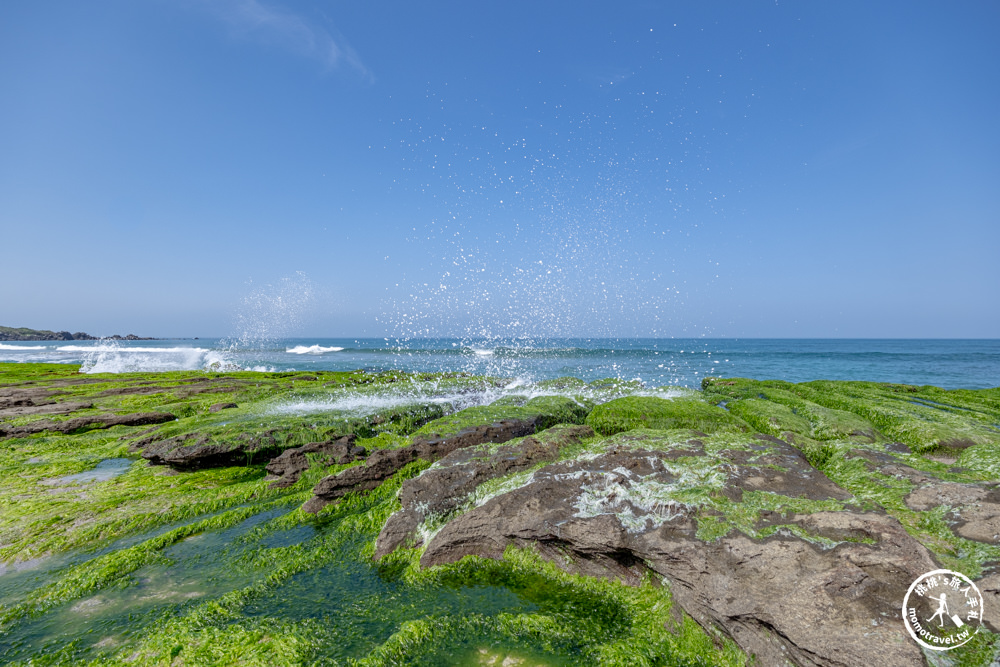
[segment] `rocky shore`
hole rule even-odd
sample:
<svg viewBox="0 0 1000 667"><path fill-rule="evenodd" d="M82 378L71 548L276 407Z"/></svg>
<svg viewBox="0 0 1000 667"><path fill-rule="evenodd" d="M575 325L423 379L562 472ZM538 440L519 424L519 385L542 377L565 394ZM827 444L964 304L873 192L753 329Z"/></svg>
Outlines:
<svg viewBox="0 0 1000 667"><path fill-rule="evenodd" d="M921 648L904 626L903 597L918 578L937 569L962 573L980 589L984 606L953 629L975 629L970 641L946 653L950 665L989 665L1000 655L1000 389L960 390L860 382L786 382L708 378L700 390L656 390L613 380L585 383L570 377L500 392L505 382L456 374L262 373L83 376L64 368L0 366L0 466L18 473L0 486L0 501L28 508L0 520L0 559L11 567L30 558L102 545L160 525L201 525L185 535L224 529L219 516L268 513L282 501L295 508L229 540L253 545L253 556L229 556L220 567L262 572L217 600L210 595L181 614L101 648L82 647L78 657L156 664L166 656L237 655L265 663L279 647L301 657L341 651L346 632L372 637L347 657L369 664L433 663L461 649L477 664L568 664L931 665L946 654ZM450 600L487 586L510 605L486 614L483 599L463 612L421 613L416 603L367 617L363 591L349 594L354 616L338 612L342 628L318 627L293 608L305 602L284 587L346 562L419 599ZM59 571L59 580L26 591L0 614L0 632L125 586L179 542L151 536L138 566L134 554L87 571ZM138 458L120 479L74 484L58 481L112 455ZM271 592L284 598L261 633L251 602ZM331 593L349 585L339 580L310 588ZM299 543L268 536L307 530ZM457 396L472 406L460 410L442 396ZM253 637L233 647L237 630Z"/></svg>
<svg viewBox="0 0 1000 667"><path fill-rule="evenodd" d="M113 340L159 340L155 338L141 337L131 334L124 336L117 335L102 337L96 337L84 332L71 333L67 331L56 332L45 330L37 330L26 328L0 327L0 341L59 341L108 339Z"/></svg>

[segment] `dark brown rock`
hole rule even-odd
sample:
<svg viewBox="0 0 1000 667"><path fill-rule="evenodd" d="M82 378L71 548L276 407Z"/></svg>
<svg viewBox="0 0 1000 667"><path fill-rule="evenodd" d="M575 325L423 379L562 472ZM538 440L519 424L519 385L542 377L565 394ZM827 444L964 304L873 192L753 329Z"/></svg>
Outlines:
<svg viewBox="0 0 1000 667"><path fill-rule="evenodd" d="M413 438L410 445L395 450L377 450L370 455L364 465L348 469L320 481L314 489L314 497L302 506L305 511L315 513L325 506L352 491L369 491L374 489L404 466L420 458L429 461L435 461L458 449L489 442L499 443L534 433L537 419L528 420L508 419L488 425L483 425L464 429L454 434L443 436L419 436Z"/></svg>
<svg viewBox="0 0 1000 667"><path fill-rule="evenodd" d="M152 395L165 392L167 389L157 386L149 386L144 384L135 386L117 387L102 391L96 394L97 397L102 397L128 395Z"/></svg>
<svg viewBox="0 0 1000 667"><path fill-rule="evenodd" d="M21 387L0 387L0 417L7 416L16 416L13 414L7 415L1 414L7 411L20 408L28 408L36 406L55 405L54 397L66 394L60 390L30 386L23 386Z"/></svg>
<svg viewBox="0 0 1000 667"><path fill-rule="evenodd" d="M920 648L906 636L900 616L899 602L913 579L937 566L928 550L908 534L896 519L885 514L850 510L761 516L759 526L789 526L762 540L734 530L710 542L697 538L698 523L718 513L672 501L656 501L658 490L673 489L692 473L669 458L669 451L611 446L595 458L548 464L533 474L524 486L495 497L451 520L431 539L420 561L425 566L452 562L471 554L499 559L508 545L535 547L541 555L569 571L636 582L650 569L668 580L674 600L702 625L721 628L762 665L923 665ZM836 486L785 442L767 437L748 450L732 449L719 453L702 472L716 470L723 480L718 491L736 503L748 491L765 491L796 498L830 501L846 501L851 495Z"/></svg>
<svg viewBox="0 0 1000 667"><path fill-rule="evenodd" d="M70 433L83 429L101 429L119 425L130 426L138 426L164 423L176 419L175 415L168 413L148 412L150 413L136 413L124 415L97 415L75 418L60 422L53 422L44 420L17 427L6 427L0 426L0 437L20 437L45 431L54 431L64 433Z"/></svg>
<svg viewBox="0 0 1000 667"><path fill-rule="evenodd" d="M78 410L89 409L94 405L89 402L77 402L69 401L59 402L51 401L35 402L30 399L17 399L7 403L7 407L0 407L0 418L7 418L40 415L58 415L69 414ZM0 406L3 406L3 402L0 398Z"/></svg>
<svg viewBox="0 0 1000 667"><path fill-rule="evenodd" d="M257 433L242 433L233 439L220 441L205 433L189 433L170 438L159 440L154 435L131 445L130 450L142 449L142 456L154 465L168 465L177 469L186 470L237 465L248 465L277 456L286 446L275 437L275 431L269 430Z"/></svg>
<svg viewBox="0 0 1000 667"><path fill-rule="evenodd" d="M852 495L837 486L807 461L800 451L780 439L764 435L758 435L761 444L746 450L725 450L718 455L732 464L730 480L723 492L737 502L742 500L742 491L767 491L795 498L807 498L811 500L824 500L828 499L847 500Z"/></svg>
<svg viewBox="0 0 1000 667"><path fill-rule="evenodd" d="M458 508L479 485L491 479L530 468L540 463L554 460L562 448L595 435L589 426L558 426L533 436L526 437L515 444L500 446L494 453L477 446L459 449L442 458L436 466L423 472L420 476L407 480L402 486L399 496L403 509L392 515L379 535L376 545L375 557L379 558L400 546L414 541L419 525L430 515L444 516Z"/></svg>
<svg viewBox="0 0 1000 667"><path fill-rule="evenodd" d="M213 413L219 412L226 409L231 409L238 408L238 404L231 402L223 402L221 403L217 403L210 406L209 411Z"/></svg>
<svg viewBox="0 0 1000 667"><path fill-rule="evenodd" d="M363 458L367 455L366 449L355 445L356 435L352 434L332 441L309 443L300 447L285 450L267 464L266 469L270 476L277 478L270 486L280 488L291 486L297 482L303 472L309 469L310 464L307 454L316 454L322 465L344 464Z"/></svg>

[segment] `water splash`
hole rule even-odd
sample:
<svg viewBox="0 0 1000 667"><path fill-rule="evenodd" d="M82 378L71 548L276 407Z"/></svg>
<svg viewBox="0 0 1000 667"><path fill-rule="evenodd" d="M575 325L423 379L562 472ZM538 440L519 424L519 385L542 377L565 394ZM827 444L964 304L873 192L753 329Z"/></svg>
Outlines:
<svg viewBox="0 0 1000 667"><path fill-rule="evenodd" d="M352 416L367 416L379 411L409 405L433 404L442 406L448 414L470 407L490 405L501 399L514 399L519 405L538 397L549 396L563 396L579 402L602 403L624 395L649 396L670 399L685 395L683 390L668 387L648 388L633 383L613 384L598 383L589 385L581 381L568 383L564 386L550 382L537 383L520 379L503 383L475 382L466 386L455 387L451 382L411 380L389 389L381 388L376 391L345 390L321 396L305 397L276 404L267 409L267 414L299 415L337 412Z"/></svg>
<svg viewBox="0 0 1000 667"><path fill-rule="evenodd" d="M304 272L299 271L292 276L284 277L276 283L253 288L241 301L235 317L235 335L228 340L230 348L235 350L262 349L283 338L291 337L298 332L309 312L314 296L312 282Z"/></svg>
<svg viewBox="0 0 1000 667"><path fill-rule="evenodd" d="M402 345L416 338L457 337L471 350L490 350L499 347L540 347L548 339L586 336L598 338L700 334L708 332L702 327L691 327L681 322L692 288L686 282L704 279L703 270L684 276L680 260L690 248L690 231L721 210L720 196L700 176L708 167L707 155L692 155L680 109L663 109L658 99L639 91L608 115L573 116L551 109L542 113L545 129L528 136L506 136L484 125L473 129L432 128L410 123L412 135L405 140L412 153L404 168L403 184L432 195L424 228L414 228L413 247L428 250L427 268L389 290L380 320ZM633 126L620 125L621 106L630 102L635 113ZM668 110L667 126L651 113Z"/></svg>
<svg viewBox="0 0 1000 667"><path fill-rule="evenodd" d="M55 349L60 352L78 352L84 354L80 372L85 373L127 373L195 370L218 368L232 369L224 351L195 347L133 347L111 339L103 339L91 346L61 346Z"/></svg>

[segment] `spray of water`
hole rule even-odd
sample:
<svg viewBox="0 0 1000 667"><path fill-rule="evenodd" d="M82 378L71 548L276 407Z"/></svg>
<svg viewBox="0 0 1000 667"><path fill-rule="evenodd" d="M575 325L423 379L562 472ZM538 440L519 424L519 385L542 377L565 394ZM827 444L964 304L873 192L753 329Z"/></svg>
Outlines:
<svg viewBox="0 0 1000 667"><path fill-rule="evenodd" d="M309 311L314 298L313 284L306 274L300 271L291 276L285 277L275 283L256 286L251 283L251 290L242 298L234 317L234 335L224 340L224 346L232 351L263 350L274 345L280 339L290 337L299 331Z"/></svg>
<svg viewBox="0 0 1000 667"><path fill-rule="evenodd" d="M235 334L221 341L220 349L208 349L200 347L140 347L127 345L115 340L106 339L86 347L64 346L58 349L65 352L78 351L83 353L82 371L88 373L150 372L201 369L219 371L252 370L263 371L276 370L265 364L254 362L254 353L264 352L279 340L297 332L309 311L313 296L312 284L304 273L299 272L276 283L255 286L241 299L234 318ZM301 347L294 351L312 354L320 354L341 348Z"/></svg>
<svg viewBox="0 0 1000 667"><path fill-rule="evenodd" d="M567 116L557 112L545 118L549 133L534 131L532 137L503 137L486 126L460 131L445 127L435 132L415 125L409 143L413 156L406 168L413 188L434 194L434 213L412 241L428 250L427 270L390 290L381 318L401 348L423 338L456 337L475 368L510 376L525 371L513 350L565 346L565 338L691 335L689 328L676 326L689 294L684 278L678 277L675 259L688 249L681 237L699 222L685 220L694 208L712 214L720 198L692 178L708 160L693 150L688 130L680 122L662 126L652 121L654 98L637 94L632 125L623 129L609 116ZM683 110L673 110L678 122Z"/></svg>

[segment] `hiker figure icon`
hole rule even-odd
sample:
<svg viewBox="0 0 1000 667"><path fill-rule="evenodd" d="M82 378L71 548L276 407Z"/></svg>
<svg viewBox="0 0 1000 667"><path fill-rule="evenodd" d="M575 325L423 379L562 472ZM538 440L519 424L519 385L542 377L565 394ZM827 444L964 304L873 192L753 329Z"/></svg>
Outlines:
<svg viewBox="0 0 1000 667"><path fill-rule="evenodd" d="M929 623L936 617L940 617L941 624L938 626L943 628L945 615L948 611L946 600L946 593L941 593L938 603L938 610L926 621Z"/></svg>

